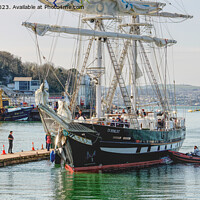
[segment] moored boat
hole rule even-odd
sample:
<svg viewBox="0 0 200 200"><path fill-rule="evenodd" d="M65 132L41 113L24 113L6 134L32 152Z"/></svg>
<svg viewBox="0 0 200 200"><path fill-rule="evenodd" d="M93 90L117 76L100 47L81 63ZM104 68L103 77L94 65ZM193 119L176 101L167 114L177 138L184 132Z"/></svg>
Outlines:
<svg viewBox="0 0 200 200"><path fill-rule="evenodd" d="M169 151L169 155L174 162L189 163L196 163L200 164L200 156L193 155L188 153L186 154L174 151Z"/></svg>
<svg viewBox="0 0 200 200"><path fill-rule="evenodd" d="M31 112L33 108L34 107L27 107L29 106L24 107L20 107L8 108L4 107L4 103L6 100L7 104L9 102L9 98L3 98L3 91L1 88L0 93L0 121L14 121L19 120L24 121L28 120Z"/></svg>
<svg viewBox="0 0 200 200"><path fill-rule="evenodd" d="M33 108L34 107L17 107L15 108L7 108L9 109L1 108L0 111L0 121L27 121L29 118L31 112Z"/></svg>

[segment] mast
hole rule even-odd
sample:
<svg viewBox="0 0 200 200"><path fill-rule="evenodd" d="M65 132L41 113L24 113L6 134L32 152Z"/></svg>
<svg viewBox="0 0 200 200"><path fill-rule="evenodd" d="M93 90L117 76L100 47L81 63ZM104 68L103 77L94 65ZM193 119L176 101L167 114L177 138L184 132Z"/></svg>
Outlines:
<svg viewBox="0 0 200 200"><path fill-rule="evenodd" d="M174 98L175 110L175 114L177 118L177 113L176 100L176 89L175 80L173 81L174 83Z"/></svg>
<svg viewBox="0 0 200 200"><path fill-rule="evenodd" d="M3 101L2 97L3 91L4 90L0 89L0 108L3 108Z"/></svg>
<svg viewBox="0 0 200 200"><path fill-rule="evenodd" d="M164 74L165 72L164 77L164 101L166 106L167 102L167 45L165 48L165 70ZM164 112L166 111L165 109Z"/></svg>
<svg viewBox="0 0 200 200"><path fill-rule="evenodd" d="M96 88L96 117L99 118L102 116L101 105L101 75L100 75L97 81ZM100 72L102 68L102 46L101 37L98 37L97 46L97 68L98 68ZM100 21L95 22L100 24L102 23L100 19Z"/></svg>
<svg viewBox="0 0 200 200"><path fill-rule="evenodd" d="M132 113L135 113L136 111L136 98L137 94L136 77L137 60L137 40L134 40L133 43L132 53L133 57L133 62L132 69L129 69L133 71L131 78L132 79L131 84L131 97L132 109ZM132 20L133 24L136 24L135 26L131 27L133 29L133 33L137 35L139 34L139 26L137 26L137 25L139 22L139 16L134 17L133 15Z"/></svg>

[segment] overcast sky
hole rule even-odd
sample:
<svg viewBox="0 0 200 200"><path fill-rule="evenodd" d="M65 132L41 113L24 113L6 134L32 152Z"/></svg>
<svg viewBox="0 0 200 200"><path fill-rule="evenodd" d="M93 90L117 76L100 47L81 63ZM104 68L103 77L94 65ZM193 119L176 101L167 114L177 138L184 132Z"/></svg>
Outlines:
<svg viewBox="0 0 200 200"><path fill-rule="evenodd" d="M22 21L26 21L37 22L49 24L56 24L58 12L53 10L46 10L43 6L41 10L37 9L32 9L28 10L22 9L14 9L13 6L26 5L42 5L36 0L0 0L0 51L7 51L21 58L23 62L29 61L30 62L38 62L33 38L35 36L29 32L25 27L21 26ZM181 23L177 23L171 26L170 34L172 35L173 39L177 40L177 44L173 46L176 83L181 84L188 84L198 86L200 86L200 22L200 0L177 0L180 5L184 4L186 12L195 17ZM52 61L57 66L64 66L69 63L67 54L73 47L73 43L70 36L64 41L58 41L55 54ZM73 26L78 15L76 14L70 14L63 11L59 13L63 18L62 24ZM45 45L49 43L48 38L41 40L41 47L43 52L48 52L50 45ZM174 0L162 0L162 2L169 3L176 1ZM4 5L8 5L10 9L3 9ZM177 10L177 14L181 12L181 10Z"/></svg>

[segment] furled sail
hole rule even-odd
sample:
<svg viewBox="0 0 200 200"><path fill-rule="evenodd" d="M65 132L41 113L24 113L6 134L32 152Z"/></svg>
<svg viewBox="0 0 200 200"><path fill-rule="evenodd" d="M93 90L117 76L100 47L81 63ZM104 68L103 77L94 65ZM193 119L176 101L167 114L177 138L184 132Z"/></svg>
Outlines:
<svg viewBox="0 0 200 200"><path fill-rule="evenodd" d="M35 92L35 101L37 106L40 104L47 105L48 103L49 94L48 91L49 87L47 81L45 81L45 82L41 84L40 88Z"/></svg>
<svg viewBox="0 0 200 200"><path fill-rule="evenodd" d="M133 1L119 0L106 0L102 1L98 0L38 0L50 8L59 9L59 8L70 11L83 12L81 13L100 15L113 15L111 16L118 15L150 15L155 16L170 17L174 18L176 17L187 18L191 18L191 16L187 15L180 14L166 13L160 13L160 12L166 4L157 2L137 1L138 0Z"/></svg>
<svg viewBox="0 0 200 200"><path fill-rule="evenodd" d="M105 32L92 30L86 29L75 28L64 26L58 26L42 24L38 24L27 22L23 22L22 25L28 28L30 28L36 33L41 36L44 36L48 31L50 32L54 32L72 34L87 36L90 36L106 38L114 38L129 39L143 41L148 43L152 43L153 42L158 46L160 47L165 46L169 44L173 44L178 43L174 40L171 40L158 38L154 37L146 36L135 35L129 34L125 34L113 32Z"/></svg>

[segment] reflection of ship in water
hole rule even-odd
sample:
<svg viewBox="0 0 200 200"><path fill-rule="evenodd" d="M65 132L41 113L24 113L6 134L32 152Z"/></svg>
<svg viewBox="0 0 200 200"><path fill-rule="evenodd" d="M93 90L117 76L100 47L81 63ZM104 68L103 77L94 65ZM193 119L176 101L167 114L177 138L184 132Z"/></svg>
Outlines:
<svg viewBox="0 0 200 200"><path fill-rule="evenodd" d="M158 167L157 166L149 168L134 170L126 172L118 173L73 173L67 173L63 170L58 170L56 174L53 174L53 177L56 177L54 181L54 193L58 199L64 199L63 197L70 199L85 199L89 197L89 199L165 199L167 196L167 199L180 199L180 196L183 197L188 194L188 190L182 188L191 188L191 184L194 184L192 188L198 191L198 187L196 183L199 183L198 175L195 179L195 175L199 172L199 167L195 167L194 165L163 165ZM51 170L54 172L56 170Z"/></svg>
<svg viewBox="0 0 200 200"><path fill-rule="evenodd" d="M8 108L9 104L9 99L4 93L2 89L0 89L0 121L9 121L24 120L28 120L30 116L31 110L32 112L33 107L24 107Z"/></svg>

